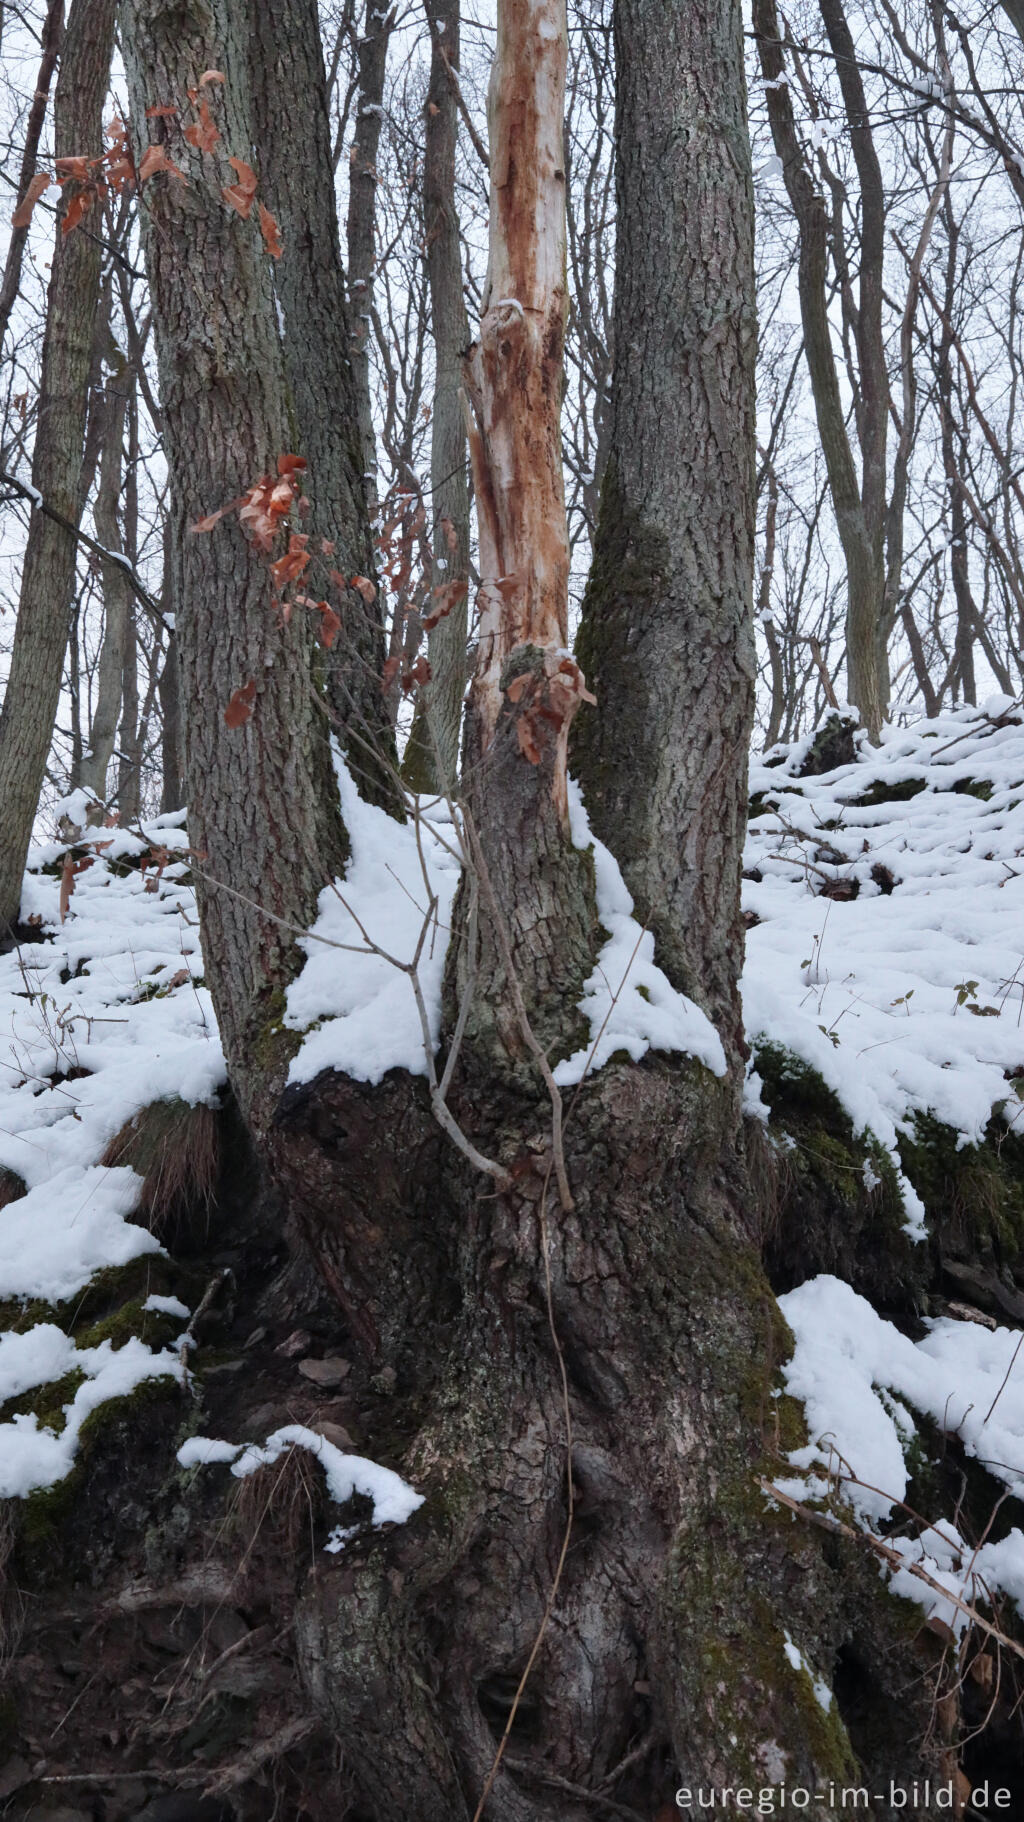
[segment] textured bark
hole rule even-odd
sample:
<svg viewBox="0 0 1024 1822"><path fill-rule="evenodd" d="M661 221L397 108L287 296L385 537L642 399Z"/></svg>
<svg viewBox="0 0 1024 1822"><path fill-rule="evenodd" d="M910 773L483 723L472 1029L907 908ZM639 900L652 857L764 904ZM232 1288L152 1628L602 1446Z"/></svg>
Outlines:
<svg viewBox="0 0 1024 1822"><path fill-rule="evenodd" d="M860 294L856 322L860 401L857 429L861 445L861 480L849 439L833 348L826 293L826 274L829 221L827 205L814 180L799 140L788 85L775 0L755 0L754 20L770 125L799 232L798 287L806 358L831 495L846 566L848 596L846 633L848 692L873 740L877 739L888 708L889 679L886 652L884 547L888 386L881 332L883 201L862 86L846 18L834 0L823 0L822 15L836 54L861 189L865 237L860 265Z"/></svg>
<svg viewBox="0 0 1024 1822"><path fill-rule="evenodd" d="M457 776L463 702L466 688L470 516L465 421L460 397L464 354L470 340L463 290L462 258L455 192L455 160L458 131L458 106L449 67L460 68L460 8L456 0L427 0L427 17L432 36L430 77L427 95L423 187L424 226L435 370L431 423L431 485L432 609L450 600L449 611L427 637L432 680L421 690L402 770L413 789L451 789Z"/></svg>
<svg viewBox="0 0 1024 1822"><path fill-rule="evenodd" d="M59 698L75 580L76 544L72 534L36 509L31 520L23 567L11 666L0 721L0 933L5 932L18 915L24 867L43 780ZM90 359L99 290L100 250L96 241L83 233L62 234L61 225L67 202L67 192L60 208L47 307L32 475L33 485L43 499L77 527L81 513L80 492ZM75 0L69 17L55 99L56 156L97 155L102 151L102 113L109 75L117 0Z"/></svg>
<svg viewBox="0 0 1024 1822"><path fill-rule="evenodd" d="M255 218L244 221L221 200L228 153L245 158L253 145L253 108L249 84L250 14L235 0L183 10L165 0L131 0L124 12L125 50L136 138L156 137L165 122L145 122L145 108L184 96L200 71L217 68L225 77L217 104L225 159L206 157L188 187L160 176L147 189L146 250L154 308L165 443L170 475L178 640L184 700L191 839L206 856L198 877L205 960L228 1065L244 1109L258 1126L285 1061L273 1033L282 990L299 959L290 926L308 927L321 886L341 868L345 838L329 786L328 720L315 686L315 633L298 611L286 626L273 608L269 569L231 514L210 533L193 533L195 521L241 495L293 448L294 427L269 261ZM255 684L251 717L240 727L228 727L224 714L234 690ZM170 155L188 156L178 142ZM313 514L305 529L319 530Z"/></svg>
<svg viewBox="0 0 1024 1822"><path fill-rule="evenodd" d="M597 833L616 852L641 919L654 930L657 957L676 983L708 1011L734 1061L742 1049L735 963L742 947L737 891L745 817L745 760L753 708L754 655L752 629L754 485L753 369L755 340L751 186L737 8L671 9L637 0L621 0L616 12L618 257L616 275L612 433L595 552L577 648L599 706L576 724L573 757Z"/></svg>
<svg viewBox="0 0 1024 1822"><path fill-rule="evenodd" d="M559 815L565 718L544 694L559 674L559 498L550 457L557 431L558 164L543 153L557 101L544 69L554 12L515 3L501 13L492 93L492 288L470 375L484 573L512 577L485 611L485 642L471 690L465 793L480 843L472 847L481 925L475 995L451 1094L460 1125L511 1180L486 1194L450 1149L431 1160L424 1099L326 1078L285 1101L274 1141L292 1160L303 1229L378 1385L394 1387L387 1421L405 1434L402 1468L427 1498L421 1517L309 1575L296 1617L300 1659L317 1711L344 1742L357 1813L378 1822L403 1808L420 1822L581 1822L606 1802L634 1815L660 1815L678 1784L803 1782L818 1790L855 1772L843 1719L826 1731L785 1677L783 1625L827 1668L853 1638L891 1697L907 1663L887 1650L856 1572L833 1579L815 1537L767 1515L754 1477L770 1458L765 1421L775 1365L788 1344L742 1213L747 1198L737 1155L737 1068L721 1083L684 1059L608 1065L576 1098L564 1137L567 1192L553 1208L554 1127L524 1020L552 1055L573 1039L573 1002L598 940L588 882ZM623 649L591 638L603 666L604 766L592 739L579 742L602 833L628 851L635 890L645 853L631 848L625 797L644 806L647 850L670 850L655 878L668 879L687 813L662 791L652 820L650 754L668 742L695 771L714 726L715 779L687 807L717 860L715 901L691 894L710 961L679 938L680 899L660 912L668 953L687 952L704 1002L736 1015L738 847L751 697L750 603L753 499L751 195L746 162L738 8L725 31L711 10L672 21L643 6L619 21L627 45L620 144L624 167L650 182L691 135L663 130L640 160L648 109L675 108L689 71L714 88L688 116L729 122L723 146L692 144L665 221L647 196L648 242L634 226L621 254L623 290L636 283L630 326L656 371L625 362L618 383L639 382L636 437L625 438L625 393L617 423L631 462L653 447L642 500L661 483L667 523L686 510L689 544L670 546L660 520L657 576L669 603L689 602L698 511L686 494L710 489L702 553L728 597L710 625L717 656L697 720L695 617L644 616L650 586L631 595L615 570ZM702 378L684 397L715 401L693 429L692 473L664 431L663 352L698 281ZM619 727L638 668L627 634L684 688L688 725L668 690ZM657 308L663 230L676 251L696 241L687 287ZM939 1762L912 1744L927 1705L909 1703L898 1745L907 1765ZM532 756L520 722L531 705L552 709ZM474 959L463 928L455 984L465 992ZM552 1596L568 1520L566 1468L571 1470L572 1542ZM430 1224L415 1218L431 1184ZM724 183L732 208L714 213Z"/></svg>
<svg viewBox="0 0 1024 1822"><path fill-rule="evenodd" d="M42 31L42 53L32 101L26 121L23 153L17 188L18 199L23 199L35 171L50 87L60 48L64 15L64 0L49 0ZM5 338L13 306L19 290L25 248L29 230L25 227L11 230L0 289L0 349Z"/></svg>
<svg viewBox="0 0 1024 1822"><path fill-rule="evenodd" d="M738 1037L723 1081L685 1057L616 1058L580 1088L559 1134L544 1053L576 1046L579 987L599 944L590 860L571 845L565 819L566 733L582 687L565 642L565 526L557 445L562 321L561 77L565 19L556 0L502 0L492 101L491 289L468 379L487 600L467 734L465 823L472 862L458 909L447 1022L451 1115L497 1168L488 1182L439 1131L423 1081L395 1069L377 1088L334 1073L283 1094L272 1020L289 967L287 940L267 912L303 921L340 845L318 790L319 731L300 634L269 615L266 575L232 521L181 542L180 620L196 842L204 872L246 894L245 906L204 883L201 901L207 969L239 1094L330 1304L301 1260L265 1290L245 1358L273 1374L267 1325L309 1322L347 1355L367 1454L397 1465L426 1497L407 1526L361 1530L339 1555L309 1554L306 1517L266 1572L288 1599L274 1630L304 1680L274 1684L275 1726L318 1728L340 1751L309 1801L286 1813L276 1777L246 1776L244 1816L348 1814L362 1822L588 1822L594 1813L663 1814L677 1785L855 1782L850 1736L870 1685L896 1714L870 1762L872 1777L936 1774L944 1748L927 1724L937 1640L896 1651L878 1615L878 1574L767 1506L756 1479L778 1459L773 1380L788 1340L758 1258L737 1142ZM620 145L625 184L684 160L665 194L669 235L687 283L662 310L661 217L620 251L622 294L635 282L631 331L664 379L674 332L693 365L684 398L697 414L683 486L711 495L705 517L662 469L688 455L641 366L623 362L620 386L637 385L638 429L659 453L626 499L640 553L657 552L632 594L609 558L623 623L684 693L653 693L621 728L638 664L617 623L590 638L602 669L608 746L580 747L602 829L623 850L639 897L645 857L630 847L625 782L643 803L662 954L689 956L696 991L721 1019L736 1010L738 839L751 695L750 597L753 532L751 196L744 124L739 14L625 0ZM233 497L280 449L289 391L265 259L257 238L199 185L153 189L148 245L176 526ZM224 128L230 144L248 144L244 9L234 0L183 17L177 0L128 0L126 43L135 118L207 66L224 71ZM186 1512L176 1492L144 1544L149 1555L217 1562L224 1530L216 1504ZM825 1677L848 1647L870 1668L826 1724L807 1677L787 1663L786 1633ZM716 879L716 919L695 886L669 897L691 817ZM681 780L698 776L705 743L717 740L715 766L682 810L660 785L653 755L671 742ZM251 722L225 729L226 695L250 675L259 682ZM240 1375L233 1418L264 1434L255 1373ZM643 444L618 417L625 488ZM464 1032L455 1008L476 987Z"/></svg>
<svg viewBox="0 0 1024 1822"><path fill-rule="evenodd" d="M251 13L251 68L254 142L259 150L261 192L280 226L285 252L273 267L273 288L280 309L293 447L309 464L308 492L314 505L318 535L336 544L330 565L346 576L373 577L375 561L361 477L367 465L357 432L357 388L350 359L351 323L345 295L331 157L327 94L316 0L267 0ZM384 661L384 635L378 604L368 605L358 590L350 587L343 596L343 630L326 660L328 699L350 764L366 794L379 800L388 794L388 768L395 760L394 743L379 684Z"/></svg>

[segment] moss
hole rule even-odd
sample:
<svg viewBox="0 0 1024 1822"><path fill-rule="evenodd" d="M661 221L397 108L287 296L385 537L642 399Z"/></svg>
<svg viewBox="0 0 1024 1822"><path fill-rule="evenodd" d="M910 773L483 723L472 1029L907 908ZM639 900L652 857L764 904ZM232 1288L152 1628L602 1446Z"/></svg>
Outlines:
<svg viewBox="0 0 1024 1822"><path fill-rule="evenodd" d="M279 1068L283 1069L300 1048L303 1034L284 1025L287 1002L285 988L275 987L262 997L259 1022L252 1036L251 1044L256 1073L269 1077Z"/></svg>
<svg viewBox="0 0 1024 1822"><path fill-rule="evenodd" d="M65 1407L72 1403L78 1388L85 1382L85 1374L79 1369L73 1369L57 1380L29 1388L0 1405L0 1423L8 1423L18 1414L34 1414L40 1427L51 1430L55 1435L61 1435L66 1425Z"/></svg>
<svg viewBox="0 0 1024 1822"><path fill-rule="evenodd" d="M136 1337L156 1352L171 1343L181 1330L181 1322L158 1311L146 1310L140 1300L132 1300L121 1305L106 1316L76 1330L75 1341L79 1348L93 1348L108 1340L116 1348Z"/></svg>
<svg viewBox="0 0 1024 1822"><path fill-rule="evenodd" d="M819 1073L779 1045L764 1044L756 1051L755 1062L770 1110L769 1133L784 1134L791 1143L775 1160L773 1206L766 1219L765 1258L773 1287L780 1292L820 1272L834 1272L870 1298L916 1308L923 1298L928 1266L926 1254L903 1232L906 1215L896 1170L886 1149L871 1134L855 1134L851 1120Z"/></svg>
<svg viewBox="0 0 1024 1822"><path fill-rule="evenodd" d="M956 781L951 788L954 794L969 795L983 802L988 802L993 794L993 786L990 781L967 778Z"/></svg>
<svg viewBox="0 0 1024 1822"><path fill-rule="evenodd" d="M1024 1265L1024 1141L998 1114L992 1117L981 1145L958 1147L956 1131L927 1115L917 1115L910 1132L900 1135L899 1146L903 1169L926 1206L935 1228L940 1253L991 1267L1007 1266L1012 1270Z"/></svg>
<svg viewBox="0 0 1024 1822"><path fill-rule="evenodd" d="M764 1765L755 1754L761 1738L750 1740L750 1728L754 1717L751 1685L784 1698L790 1737L795 1738L808 1755L819 1779L853 1782L858 1775L857 1763L837 1703L832 1702L827 1712L816 1697L811 1673L802 1666L794 1667L786 1654L786 1637L766 1601L754 1599L750 1607L748 1625L739 1648L735 1639L705 1639L701 1652L703 1683L717 1710L718 1727L731 1742L735 1736L736 1761L730 1761L730 1773L738 1783L769 1784Z"/></svg>
<svg viewBox="0 0 1024 1822"><path fill-rule="evenodd" d="M845 800L850 807L863 808L875 807L890 803L909 801L927 789L928 780L924 777L897 780L883 779L876 780L862 795Z"/></svg>

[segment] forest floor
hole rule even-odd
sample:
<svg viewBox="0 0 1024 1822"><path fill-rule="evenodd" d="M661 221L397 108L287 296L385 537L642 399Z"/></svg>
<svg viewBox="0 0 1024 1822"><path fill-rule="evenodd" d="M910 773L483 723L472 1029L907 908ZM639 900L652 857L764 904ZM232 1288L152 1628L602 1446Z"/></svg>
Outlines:
<svg viewBox="0 0 1024 1822"><path fill-rule="evenodd" d="M971 1605L1024 1607L1024 1532L1013 1521L1024 1485L1024 1119L1024 718L1002 699L897 730L874 750L839 717L818 734L754 760L744 889L747 953L743 992L750 1057L745 1102L753 1149L778 1204L764 1241L771 1277L796 1343L777 1387L803 1403L809 1436L778 1491L807 1503L841 1482L854 1522L892 1547L891 1584L956 1636ZM18 944L0 958L0 1495L0 1515L31 1511L42 1544L83 1493L91 1440L109 1411L124 1458L173 1479L232 1474L241 1486L256 1470L302 1457L327 1509L314 1546L340 1552L358 1525L404 1522L420 1499L389 1467L356 1453L344 1391L350 1364L314 1332L264 1313L250 1322L234 1286L254 1266L225 1240L224 1208L252 1200L202 962L182 816L36 848L26 878ZM421 1025L410 980L380 957L413 947L423 924L423 856L352 801L353 861L340 895L325 894L316 941L285 1020L307 1032L294 1078L333 1063L373 1081L396 1064L415 1067ZM660 973L610 855L597 853L598 896L610 947L586 992L592 1032L613 1032L599 1053L561 1064L566 1082L618 1050L691 1049L714 1068L715 1033ZM939 1436L963 1473L986 1467L972 1512L932 1503L920 1523L896 1522L928 1478L922 1465ZM447 813L432 813L431 860L449 903L455 880ZM0 1800L36 1776L22 1738L8 1764L0 1698ZM426 978L428 1023L436 1036L444 952L436 943ZM243 1363L253 1347L274 1364L259 1398ZM212 1346L204 1315L226 1297L233 1319ZM379 949L340 948L362 926ZM575 839L589 841L581 805L574 806ZM984 1512L1009 1493L998 1524Z"/></svg>

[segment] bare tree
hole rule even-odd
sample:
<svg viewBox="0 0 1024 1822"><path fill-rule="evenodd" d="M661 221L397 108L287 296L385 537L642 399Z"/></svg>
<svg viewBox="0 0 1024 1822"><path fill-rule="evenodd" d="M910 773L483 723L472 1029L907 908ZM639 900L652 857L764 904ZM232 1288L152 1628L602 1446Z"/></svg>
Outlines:
<svg viewBox="0 0 1024 1822"><path fill-rule="evenodd" d="M92 234L65 231L74 184L61 201L49 292L32 475L39 501L63 515L71 532L37 507L32 518L22 572L19 610L10 672L0 718L0 930L7 930L18 916L24 868L53 732L67 644L76 566L75 528L80 519L87 394L99 292L100 248ZM75 0L68 20L55 99L56 157L99 157L103 151L103 106L108 86L116 0Z"/></svg>

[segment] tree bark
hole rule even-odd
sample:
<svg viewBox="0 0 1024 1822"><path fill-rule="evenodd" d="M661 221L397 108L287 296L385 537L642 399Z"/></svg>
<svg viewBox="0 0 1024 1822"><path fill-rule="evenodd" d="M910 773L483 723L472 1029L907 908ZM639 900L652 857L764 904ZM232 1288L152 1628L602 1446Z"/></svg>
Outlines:
<svg viewBox="0 0 1024 1822"><path fill-rule="evenodd" d="M249 78L251 18L235 0L182 9L166 0L130 0L124 12L125 50L137 151L166 124L145 121L146 108L182 101L199 72L214 68L225 76L217 104L223 143L217 156L205 155L189 186L158 176L147 189L146 252L153 300L171 499L171 525L182 692L187 705L186 740L191 839L206 856L199 871L199 896L207 970L228 1065L243 1110L258 1129L280 1088L287 1056L278 1026L283 988L300 961L292 933L313 921L319 889L341 868L346 842L329 777L328 724L309 619L297 610L288 622L273 608L269 566L230 514L209 533L194 532L197 521L245 493L294 449L295 428L268 256L255 217L243 219L221 200L228 154L247 160L254 141L254 107ZM235 692L252 685L251 713L243 725L229 726L224 715ZM170 154L188 157L179 139Z"/></svg>
<svg viewBox="0 0 1024 1822"><path fill-rule="evenodd" d="M846 633L848 691L872 740L877 741L888 707L888 669L886 656L884 543L888 388L881 335L883 210L880 185L859 73L847 23L839 7L826 0L822 10L828 32L834 40L861 187L867 237L861 256L860 300L856 328L862 407L859 416L862 479L858 477L846 425L834 354L826 293L826 266L829 224L825 200L816 186L799 140L788 86L775 0L755 0L753 23L766 90L768 116L787 191L799 227L798 286L806 358L831 495L846 566L848 596Z"/></svg>
<svg viewBox="0 0 1024 1822"><path fill-rule="evenodd" d="M375 559L361 478L368 463L356 429L364 412L352 360L352 321L346 300L331 157L328 104L316 0L266 0L252 13L251 62L254 143L259 149L261 194L279 223L285 254L273 266L273 287L282 320L281 339L289 399L292 445L309 463L307 492L314 505L318 535L336 545L330 566L346 577L375 577ZM385 645L379 597L371 604L351 585L342 596L343 630L325 659L328 700L349 763L366 796L379 800L389 799L396 750L380 687ZM301 123L303 155L296 158L296 123ZM387 31L377 34L386 47Z"/></svg>
<svg viewBox="0 0 1024 1822"><path fill-rule="evenodd" d="M738 865L752 692L753 432L752 214L738 4L663 9L658 0L622 0L619 137L623 185L656 185L620 254L621 319L648 358L621 360L609 529L587 620L608 728L578 750L598 831L619 851L666 964L720 1020L732 1065L724 1078L671 1053L608 1062L564 1108L548 1062L579 1043L577 1001L600 944L592 857L574 848L567 823L567 735L585 692L566 644L568 559L558 431L565 304L562 112L566 27L561 0L501 0L491 92L490 270L483 317L466 373L483 580L480 647L469 698L460 820L468 862L453 932L441 1067L463 1147L446 1144L422 1080L395 1069L376 1088L334 1072L286 1092L274 1027L291 957L274 913L301 924L342 856L297 615L286 628L269 611L266 572L231 519L183 541L180 619L206 966L239 1099L329 1298L292 1267L319 1324L352 1357L371 1453L390 1458L426 1497L407 1526L362 1531L340 1555L288 1560L290 1616L306 1704L343 1755L334 1806L367 1822L589 1822L596 1810L663 1813L678 1783L839 1785L856 1769L842 1712L829 1722L787 1661L787 1635L826 1676L852 1638L900 1720L893 1776L937 1763L936 1738L919 1750L932 1694L888 1643L863 1578L765 1501L756 1476L772 1472L771 1397L787 1338L757 1255L738 1143ZM289 386L261 244L198 183L153 190L148 245L176 526L233 498L282 448ZM126 44L135 118L207 67L221 71L228 143L249 144L242 0L183 17L177 0L128 0ZM258 679L251 720L225 729L228 692ZM626 783L639 803L653 859L631 839ZM666 280L665 245L685 267L678 291ZM684 386L669 414L656 379Z"/></svg>
<svg viewBox="0 0 1024 1822"><path fill-rule="evenodd" d="M348 290L352 319L351 349L363 486L371 513L378 503L376 444L372 412L369 347L376 249L375 237L377 172L376 165L381 128L388 49L395 13L387 13L382 0L366 0L363 33L358 42L356 138L351 150L347 228Z"/></svg>
<svg viewBox="0 0 1024 1822"><path fill-rule="evenodd" d="M54 727L68 636L77 554L75 537L37 509L32 516L25 555L10 672L0 718L0 933L5 933L18 916L24 868ZM65 192L58 219L44 339L32 481L41 498L77 526L81 515L80 489L89 369L99 291L100 248L87 233L61 231L69 197ZM117 0L75 0L69 16L55 98L56 156L99 155L103 148L102 112L109 76Z"/></svg>
<svg viewBox="0 0 1024 1822"><path fill-rule="evenodd" d="M82 756L77 782L92 792L101 803L106 801L108 772L116 739L122 701L123 678L134 599L122 565L112 562L103 564L104 631L97 671L97 693L87 747ZM127 412L126 365L109 380L105 390L103 443L98 490L94 506L94 520L98 541L109 550L124 554L117 509L123 482L123 444Z"/></svg>
<svg viewBox="0 0 1024 1822"><path fill-rule="evenodd" d="M577 646L599 709L581 717L574 735L574 757L597 832L616 852L640 918L654 931L657 956L676 984L707 1010L735 1062L742 1049L735 966L742 947L737 891L745 820L745 760L753 708L754 653L751 620L754 504L753 372L755 337L751 185L736 9L673 11L672 41L656 8L621 0L615 15L617 63L617 233L612 432L592 571Z"/></svg>
<svg viewBox="0 0 1024 1822"><path fill-rule="evenodd" d="M427 17L431 35L431 65L427 96L423 188L424 226L435 370L431 425L431 611L445 610L443 619L428 634L429 683L420 690L402 772L414 790L452 789L457 775L463 703L466 690L470 523L466 433L461 397L463 359L470 340L463 290L462 258L455 189L458 106L450 68L460 68L460 8L457 0L427 0Z"/></svg>
<svg viewBox="0 0 1024 1822"><path fill-rule="evenodd" d="M25 127L25 139L17 190L18 201L23 200L35 171L50 87L60 48L64 17L64 0L50 0L44 19L42 34L42 53L34 92ZM5 339L13 306L19 292L24 253L29 231L27 226L11 229L0 289L0 350Z"/></svg>

